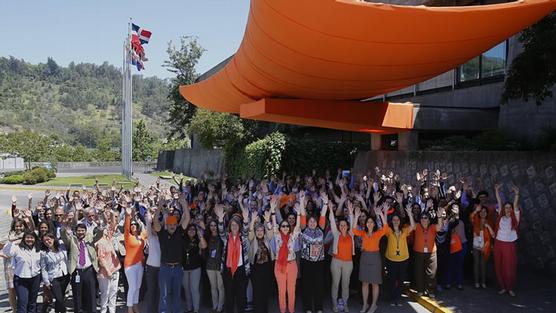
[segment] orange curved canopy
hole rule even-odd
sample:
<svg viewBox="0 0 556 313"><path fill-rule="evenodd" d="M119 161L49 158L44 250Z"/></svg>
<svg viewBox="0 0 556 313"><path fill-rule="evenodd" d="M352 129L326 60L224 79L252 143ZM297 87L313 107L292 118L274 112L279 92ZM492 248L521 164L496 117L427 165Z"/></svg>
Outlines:
<svg viewBox="0 0 556 313"><path fill-rule="evenodd" d="M180 87L181 94L189 101L197 106L220 112L240 113L242 117L273 120L268 114L253 115L253 108L259 100L274 98L281 99L300 99L304 101L280 101L287 108L278 122L336 128L326 121L334 118L334 109L328 118L310 116L300 122L298 118L305 101L311 104L311 110L315 109L315 100L326 100L328 106L331 100L360 100L403 88L431 78L459 65L490 48L550 13L556 8L556 0L525 0L502 4L460 7L403 6L342 0L251 0L249 16L243 40L235 56L216 74L198 83ZM405 114L395 125L405 124L401 129L412 129L410 110L404 110ZM362 112L345 105L341 109L345 119L354 118ZM382 129L390 126L376 122L364 129ZM288 110L293 112L288 119ZM307 119L315 119L310 124ZM366 103L369 107L375 103Z"/></svg>

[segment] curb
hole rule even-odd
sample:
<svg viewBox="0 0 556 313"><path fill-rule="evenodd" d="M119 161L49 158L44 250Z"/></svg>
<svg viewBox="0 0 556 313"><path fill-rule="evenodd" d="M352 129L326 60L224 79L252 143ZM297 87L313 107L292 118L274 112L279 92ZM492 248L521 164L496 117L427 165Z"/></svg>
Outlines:
<svg viewBox="0 0 556 313"><path fill-rule="evenodd" d="M424 307L428 310L433 313L453 313L454 311L448 308L444 307L439 303L435 300L426 296L418 296L416 291L412 289L407 289L406 292L409 297Z"/></svg>

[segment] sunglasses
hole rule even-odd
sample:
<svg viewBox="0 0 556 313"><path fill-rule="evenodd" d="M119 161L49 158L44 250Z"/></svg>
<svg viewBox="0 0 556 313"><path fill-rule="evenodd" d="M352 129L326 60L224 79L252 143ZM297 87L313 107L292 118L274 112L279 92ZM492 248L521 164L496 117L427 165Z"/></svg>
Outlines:
<svg viewBox="0 0 556 313"><path fill-rule="evenodd" d="M282 225L279 227L284 228L290 228L290 226L288 225Z"/></svg>
<svg viewBox="0 0 556 313"><path fill-rule="evenodd" d="M60 217L64 215L62 214L55 214L56 217Z"/></svg>

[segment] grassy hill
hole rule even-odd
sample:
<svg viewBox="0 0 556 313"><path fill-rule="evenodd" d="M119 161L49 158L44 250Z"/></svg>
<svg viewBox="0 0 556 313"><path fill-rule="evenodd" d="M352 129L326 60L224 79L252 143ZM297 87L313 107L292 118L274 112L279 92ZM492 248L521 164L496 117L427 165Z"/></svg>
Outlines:
<svg viewBox="0 0 556 313"><path fill-rule="evenodd" d="M110 138L114 145L118 144L120 137L122 79L121 70L107 63L100 65L86 63L74 64L73 62L67 67L58 66L54 60L50 58L44 63L34 65L13 57L8 58L0 57L0 131L7 132L29 129L47 135L53 135L68 144L81 144L89 148L96 147L100 140ZM167 98L168 90L168 81L153 77L144 78L140 75L134 75L133 80L133 116L134 120L143 119L149 129L155 137L165 137L164 125L167 118L169 102Z"/></svg>

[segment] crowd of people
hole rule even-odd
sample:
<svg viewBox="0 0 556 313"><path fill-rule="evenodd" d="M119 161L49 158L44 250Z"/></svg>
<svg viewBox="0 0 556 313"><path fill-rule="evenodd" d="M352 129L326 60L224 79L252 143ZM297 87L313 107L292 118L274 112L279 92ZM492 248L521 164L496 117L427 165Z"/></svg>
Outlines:
<svg viewBox="0 0 556 313"><path fill-rule="evenodd" d="M144 312L199 312L202 299L209 299L211 312L240 313L250 309L258 313L268 312L273 294L277 291L280 313L295 312L296 294L300 295L304 313L323 312L323 302L331 301L332 312L350 312L350 296L356 291L362 302L361 313L376 312L380 295L393 306L401 306L401 295L408 281L420 295L432 297L444 289L464 289L464 261L467 255L473 255L473 288L486 288L491 251L499 293L514 296L517 266L516 244L520 219L519 189L512 185L513 201L503 203L502 184L494 187L496 203L490 203L488 191L475 192L467 180L436 171L420 171L413 182L402 182L395 173L375 168L374 172L358 175L346 171L300 176L286 175L259 180L251 179L205 178L193 182L174 178L176 185L164 189L158 180L157 185L130 188L100 187L56 193L47 192L34 206L30 196L27 206L20 206L13 197L11 230L1 246L10 304L14 313L38 312L37 297L42 290L42 312L66 312L66 292L70 284L74 312L115 312L119 286L123 284L128 313L139 313L139 300L145 301Z"/></svg>

